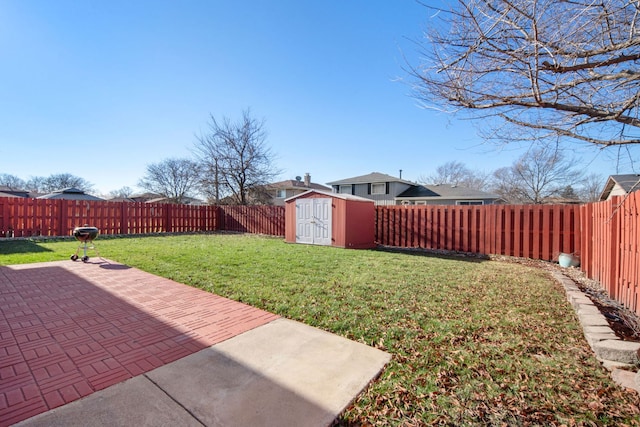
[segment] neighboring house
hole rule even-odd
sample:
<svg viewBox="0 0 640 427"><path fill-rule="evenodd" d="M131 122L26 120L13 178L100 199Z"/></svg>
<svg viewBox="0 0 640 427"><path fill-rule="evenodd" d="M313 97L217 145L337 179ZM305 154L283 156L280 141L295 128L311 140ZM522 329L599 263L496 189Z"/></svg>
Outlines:
<svg viewBox="0 0 640 427"><path fill-rule="evenodd" d="M315 183L311 182L311 177L309 173L306 173L303 180L299 175L295 180L287 180L268 184L262 187L260 193L256 194L252 194L253 197L259 199L261 203L279 206L285 206L284 200L310 190L316 190L330 192L331 188Z"/></svg>
<svg viewBox="0 0 640 427"><path fill-rule="evenodd" d="M168 198L167 198L155 193L144 193L140 194L132 195L128 197L118 197L108 200L110 201L127 202L132 203L136 202L141 203L175 203ZM202 201L202 200L186 196L185 195L181 204L194 205L206 205L206 202Z"/></svg>
<svg viewBox="0 0 640 427"><path fill-rule="evenodd" d="M30 195L28 191L22 190L15 190L10 187L6 186L0 186L0 197L18 197L25 198L30 197Z"/></svg>
<svg viewBox="0 0 640 427"><path fill-rule="evenodd" d="M144 203L154 199L160 198L161 196L155 193L140 193L138 194L131 195L128 197L117 197L109 199L109 201L128 202L140 202Z"/></svg>
<svg viewBox="0 0 640 427"><path fill-rule="evenodd" d="M610 175L600 196L599 201L609 200L612 196L623 196L629 193L640 189L640 174L624 174L622 175Z"/></svg>
<svg viewBox="0 0 640 427"><path fill-rule="evenodd" d="M71 187L52 192L38 197L36 198L43 199L56 199L77 200L100 201L104 201L104 199L88 194L77 188Z"/></svg>
<svg viewBox="0 0 640 427"><path fill-rule="evenodd" d="M186 205L207 205L207 203L201 200L192 197L184 196L179 204ZM164 197L156 197L158 198L146 200L145 203L176 203L172 199Z"/></svg>
<svg viewBox="0 0 640 427"><path fill-rule="evenodd" d="M378 205L477 205L501 203L502 199L497 195L463 187L445 184L439 185L422 185L378 172L327 183L332 186L333 193L345 193L372 199Z"/></svg>
<svg viewBox="0 0 640 427"><path fill-rule="evenodd" d="M580 204L582 203L579 199L559 196L550 196L552 197L547 197L543 199L543 204Z"/></svg>
<svg viewBox="0 0 640 427"><path fill-rule="evenodd" d="M437 185L416 185L400 194L396 196L396 201L404 205L482 205L502 203L502 198L498 195L455 185L443 184Z"/></svg>
<svg viewBox="0 0 640 427"><path fill-rule="evenodd" d="M377 205L397 205L395 197L418 184L385 174L377 172L373 172L369 174L326 183L331 186L334 193L350 194L374 200Z"/></svg>

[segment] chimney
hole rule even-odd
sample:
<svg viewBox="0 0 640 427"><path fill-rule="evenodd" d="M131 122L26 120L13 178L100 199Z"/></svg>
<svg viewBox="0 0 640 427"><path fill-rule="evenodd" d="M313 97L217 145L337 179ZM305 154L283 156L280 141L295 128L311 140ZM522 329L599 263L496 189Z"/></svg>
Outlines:
<svg viewBox="0 0 640 427"><path fill-rule="evenodd" d="M305 173L304 178L304 183L305 187L309 187L311 182L310 179L310 175L309 173Z"/></svg>
<svg viewBox="0 0 640 427"><path fill-rule="evenodd" d="M402 179L402 174L403 170L401 168L399 171L399 178Z"/></svg>

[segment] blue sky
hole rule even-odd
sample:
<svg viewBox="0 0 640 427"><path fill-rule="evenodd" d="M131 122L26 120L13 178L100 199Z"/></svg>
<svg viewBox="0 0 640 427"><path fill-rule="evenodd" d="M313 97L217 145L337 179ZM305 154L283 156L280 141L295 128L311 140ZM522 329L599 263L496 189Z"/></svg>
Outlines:
<svg viewBox="0 0 640 427"><path fill-rule="evenodd" d="M510 145L501 148L483 143L471 122L421 108L413 97L404 67L419 60L415 44L431 13L413 0L339 0L313 1L273 0L98 1L0 0L0 172L27 178L68 172L92 182L99 194L127 186L135 188L147 165L171 157L190 157L196 136L207 129L209 117L239 119L243 110L250 108L253 116L265 119L269 145L277 156L276 167L283 171L282 180L310 173L313 182L324 183L376 171L396 175L401 168L405 179L416 180L447 161L458 160L473 169L487 171L510 165L525 149ZM602 174L634 172L627 164L617 171L612 155L578 145L574 152L590 170Z"/></svg>

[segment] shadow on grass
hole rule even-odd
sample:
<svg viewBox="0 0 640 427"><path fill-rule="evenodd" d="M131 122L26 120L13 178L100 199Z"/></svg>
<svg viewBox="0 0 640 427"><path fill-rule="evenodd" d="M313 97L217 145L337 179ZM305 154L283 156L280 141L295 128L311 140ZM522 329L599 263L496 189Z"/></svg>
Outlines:
<svg viewBox="0 0 640 427"><path fill-rule="evenodd" d="M6 240L4 241L0 241L0 255L4 255L26 253L31 253L54 252L51 250L43 247L32 241L26 240Z"/></svg>
<svg viewBox="0 0 640 427"><path fill-rule="evenodd" d="M489 256L482 254L463 252L440 250L433 250L418 248L406 248L382 246L379 246L374 250L383 252L396 253L424 257L446 259L477 263L483 262L491 260Z"/></svg>

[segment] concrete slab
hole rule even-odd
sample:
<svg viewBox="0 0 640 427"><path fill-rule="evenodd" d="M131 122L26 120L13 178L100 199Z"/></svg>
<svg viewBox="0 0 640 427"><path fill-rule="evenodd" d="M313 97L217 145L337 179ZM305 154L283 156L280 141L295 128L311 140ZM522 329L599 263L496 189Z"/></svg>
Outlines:
<svg viewBox="0 0 640 427"><path fill-rule="evenodd" d="M74 427L119 426L203 426L196 419L144 376L139 376L88 396L82 399L41 414L15 425L21 427Z"/></svg>
<svg viewBox="0 0 640 427"><path fill-rule="evenodd" d="M376 376L390 359L389 354L303 324L285 319L279 319L146 374L149 378L205 425L226 426L328 426Z"/></svg>
<svg viewBox="0 0 640 427"><path fill-rule="evenodd" d="M330 425L335 419L380 372L392 356L382 351L294 321L279 319L147 373L21 422L19 427L132 426L278 426L317 427Z"/></svg>

